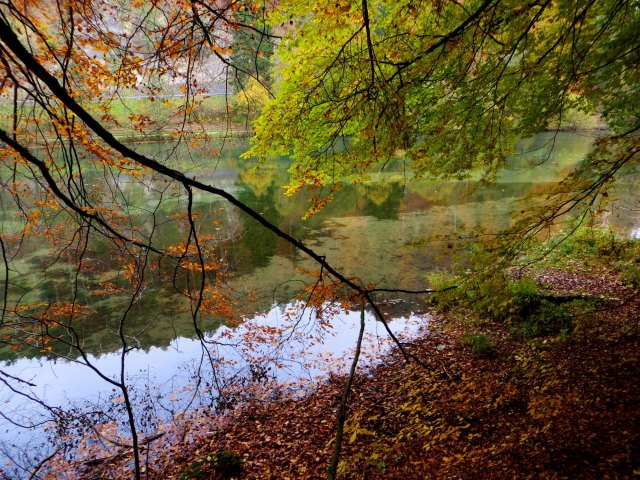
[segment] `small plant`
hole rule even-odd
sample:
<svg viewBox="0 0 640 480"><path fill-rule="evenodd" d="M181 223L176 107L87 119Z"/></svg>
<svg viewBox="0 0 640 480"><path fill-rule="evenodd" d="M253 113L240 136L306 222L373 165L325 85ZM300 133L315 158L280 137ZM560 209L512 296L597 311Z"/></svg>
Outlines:
<svg viewBox="0 0 640 480"><path fill-rule="evenodd" d="M488 335L469 332L464 334L462 340L464 344L470 347L472 353L478 357L489 356L494 353L495 346L493 341Z"/></svg>
<svg viewBox="0 0 640 480"><path fill-rule="evenodd" d="M397 464L399 464L403 462L406 458L407 457L403 454L399 454L393 458L393 461Z"/></svg>
<svg viewBox="0 0 640 480"><path fill-rule="evenodd" d="M601 228L580 227L568 235L562 232L556 235L543 246L548 254L548 260L551 264L556 261L562 262L567 257L578 260L586 264L599 263L605 262L624 274L624 268L639 269L635 261L640 253L640 240L617 235L609 229Z"/></svg>
<svg viewBox="0 0 640 480"><path fill-rule="evenodd" d="M225 479L237 478L243 472L243 460L239 455L233 452L223 450L203 456L193 462L180 473L179 480L207 480L214 473L218 474L220 478Z"/></svg>
<svg viewBox="0 0 640 480"><path fill-rule="evenodd" d="M457 303L457 287L458 277L452 273L442 270L434 270L426 274L426 279L429 284L431 289L438 292L434 294L433 299L440 311L447 311Z"/></svg>
<svg viewBox="0 0 640 480"><path fill-rule="evenodd" d="M621 260L617 262L614 266L616 270L620 272L621 276L621 280L627 285L631 286L635 288L640 288L640 258L637 257L626 260Z"/></svg>
<svg viewBox="0 0 640 480"><path fill-rule="evenodd" d="M229 451L220 451L216 453L217 461L217 470L224 479L237 477L243 472L243 461L239 454Z"/></svg>
<svg viewBox="0 0 640 480"><path fill-rule="evenodd" d="M427 277L432 288L437 290L441 290L456 284L457 288L438 293L435 298L440 309L447 310L454 306L461 306L472 310L477 313L479 317L494 320L508 320L514 317L527 315L539 301L537 288L535 282L527 277L513 280L504 266L501 258L498 254L488 251L481 245L474 245L471 250L470 260L466 266L459 265L455 275L439 271L430 273Z"/></svg>
<svg viewBox="0 0 640 480"><path fill-rule="evenodd" d="M550 302L543 301L533 309L526 315L513 322L511 330L514 334L523 338L528 339L545 336L561 334L565 338L572 329L572 321L565 308L554 304Z"/></svg>
<svg viewBox="0 0 640 480"><path fill-rule="evenodd" d="M375 464L375 467L378 474L382 474L385 472L386 468L386 464L384 460L381 460Z"/></svg>
<svg viewBox="0 0 640 480"><path fill-rule="evenodd" d="M179 480L206 480L215 467L215 460L213 455L207 455L192 462L190 465L183 469L179 476Z"/></svg>

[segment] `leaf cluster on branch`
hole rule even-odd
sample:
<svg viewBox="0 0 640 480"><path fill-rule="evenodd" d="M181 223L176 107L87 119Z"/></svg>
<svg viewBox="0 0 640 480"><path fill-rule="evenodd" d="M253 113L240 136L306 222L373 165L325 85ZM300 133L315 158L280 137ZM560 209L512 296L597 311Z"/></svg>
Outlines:
<svg viewBox="0 0 640 480"><path fill-rule="evenodd" d="M401 157L416 175L458 178L480 168L489 180L503 164L507 155L515 153L514 142L548 129L561 128L573 110L597 115L612 133L604 133L584 168L570 177L558 193L571 193L550 204L547 216L552 219L602 192L621 167L637 163L640 95L638 89L640 54L637 32L640 28L640 15L635 1L513 1L433 2L349 0L313 5L309 11L293 0L280 2L270 17L274 25L295 18L276 54L278 69L275 99L267 105L255 126L256 134L249 155L288 154L295 159L289 191L326 188L324 195L329 197L339 183L364 176L373 168L383 168L392 158Z"/></svg>

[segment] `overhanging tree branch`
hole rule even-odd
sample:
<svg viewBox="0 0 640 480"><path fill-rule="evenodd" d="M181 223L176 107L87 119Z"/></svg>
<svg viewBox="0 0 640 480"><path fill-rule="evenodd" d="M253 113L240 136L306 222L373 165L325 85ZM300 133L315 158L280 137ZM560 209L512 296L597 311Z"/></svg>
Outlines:
<svg viewBox="0 0 640 480"><path fill-rule="evenodd" d="M372 298L368 290L342 274L327 262L325 258L269 221L259 213L226 191L201 182L129 148L121 142L74 99L52 74L48 72L22 44L11 27L5 20L0 18L0 39L19 61L42 82L59 100L91 129L109 146L124 156L143 166L180 183L186 188L193 188L216 195L223 198L259 223L268 230L289 243L312 259L335 278L363 296L371 307L391 338L407 359L410 355L390 328L384 316ZM12 147L18 146L23 153L27 150L15 142L4 132L0 130L0 139ZM75 205L58 189L56 194L75 211L82 213L81 209ZM46 179L46 165L31 155L31 161L40 168ZM110 227L104 227L121 238L121 236ZM102 226L102 219L96 218Z"/></svg>

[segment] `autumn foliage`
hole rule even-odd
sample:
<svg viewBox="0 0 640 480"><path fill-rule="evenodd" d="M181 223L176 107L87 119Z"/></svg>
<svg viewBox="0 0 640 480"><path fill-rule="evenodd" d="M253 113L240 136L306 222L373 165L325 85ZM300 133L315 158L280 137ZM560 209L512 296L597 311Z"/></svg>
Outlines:
<svg viewBox="0 0 640 480"><path fill-rule="evenodd" d="M640 347L637 322L640 306L637 290L624 286L608 270L589 275L549 269L537 274L539 284L558 292L581 291L610 298L605 306L575 318L580 326L570 339L552 336L523 341L495 323L485 324L481 330L495 342L490 354L474 354L463 338L468 324L449 317L434 317L425 335L413 341L408 348L417 361L408 363L398 351L392 352L370 371L357 376L349 406L349 418L345 431L345 448L339 470L340 479L392 478L422 479L427 478L632 478L640 465L637 445L640 438L640 390L634 380L640 372ZM232 452L242 459L243 479L323 479L332 449L335 414L341 395L342 377L332 376L307 395L266 403L254 402L220 416L193 415L179 445L166 438L156 440L149 472L163 471L164 478L224 478L213 462L205 461L217 452ZM90 470L94 474L110 472L108 478L127 478L123 463L119 462ZM189 477L193 464L203 467L201 477Z"/></svg>
<svg viewBox="0 0 640 480"><path fill-rule="evenodd" d="M563 129L568 112L591 114L605 127L584 162L555 186L543 207L522 218L509 250L512 256L568 211L590 212L605 200L616 177L638 167L638 30L640 19L637 2L609 0L587 2L494 0L415 3L382 0L354 2L146 0L9 0L0 2L0 161L2 296L0 344L9 359L20 355L77 362L114 389L101 411L64 410L30 394L31 382L0 371L0 386L46 410L57 449L29 466L29 475L47 478L223 478L241 474L249 478L323 478L333 448L336 411L344 411L351 381L334 375L314 390L274 389L257 345L280 346L294 336L297 308L314 310L310 341L320 341L337 313L369 308L398 348L369 372L358 374L351 394L343 455L337 472L344 478L497 478L638 476L638 326L638 291L616 284L617 273L608 272L597 280L550 271L532 273L538 284L570 285L598 295L599 308L571 310L579 328L513 333L524 307L485 298L511 282L507 271L474 289L459 285L473 305L452 302L448 319L440 318L414 342L403 343L393 336L375 294L401 292L355 278L210 176L223 144L242 110L256 135L246 157L258 157L255 172L275 155L291 156L287 194L311 193L306 219L326 207L347 182L358 184L396 160L405 174L459 179L474 174L493 180L519 140L550 128ZM252 312L253 291L232 286L233 274L224 245L235 236L219 227L232 223L211 199L227 202L235 214L263 229L314 264L309 281L282 316L288 327L246 325L239 347L254 361L228 385L216 376L226 363L212 353L218 345L208 334L221 326L239 327ZM195 393L171 392L188 398L184 411L165 410L171 422L163 423L156 412L163 395L145 391L151 407L138 410L128 360L151 327L175 328L178 316L202 349L193 388L209 399L196 409ZM109 375L98 369L86 346L93 335L101 352L116 352L119 370ZM139 146L146 140L164 140L166 152L147 153ZM461 316L486 314L471 333ZM194 150L207 152L206 166L190 164ZM260 72L275 48L274 72ZM209 366L213 384L203 381L202 366ZM224 85L224 98L212 107L219 86ZM425 288L401 294L425 294Z"/></svg>

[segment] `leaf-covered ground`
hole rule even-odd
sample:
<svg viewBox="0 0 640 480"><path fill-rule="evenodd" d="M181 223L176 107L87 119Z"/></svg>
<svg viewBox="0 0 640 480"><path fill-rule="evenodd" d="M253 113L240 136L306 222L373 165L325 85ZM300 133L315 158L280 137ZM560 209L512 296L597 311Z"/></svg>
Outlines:
<svg viewBox="0 0 640 480"><path fill-rule="evenodd" d="M352 393L340 474L341 479L397 479L612 478L639 478L640 472L640 296L637 290L624 286L611 272L571 273L555 268L535 273L539 285L555 295L577 294L598 299L573 311L571 334L521 340L504 326L488 322L475 328L490 341L491 347L474 354L463 334L470 328L466 322L436 317L427 332L407 348L420 362L407 362L398 352L388 355L375 370L358 376ZM332 450L334 423L343 380L334 377L306 398L251 406L231 414L224 422L219 419L203 422L195 439L170 447L149 465L150 475L159 478L224 478L210 466L216 463L211 456L220 451L232 451L244 460L243 479L324 479Z"/></svg>

